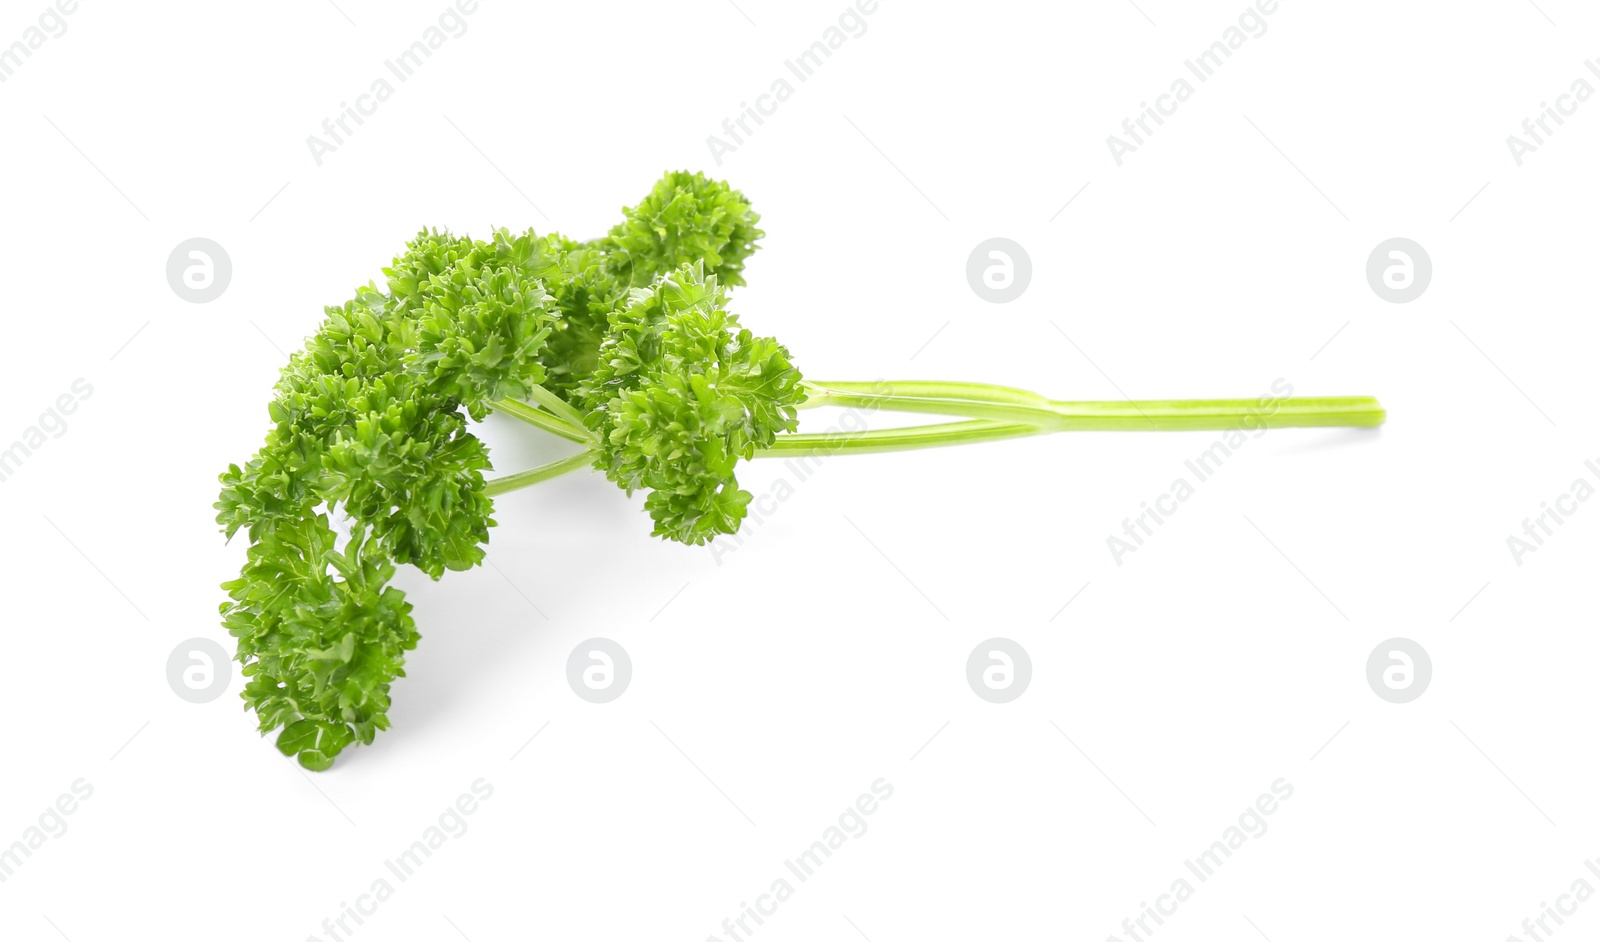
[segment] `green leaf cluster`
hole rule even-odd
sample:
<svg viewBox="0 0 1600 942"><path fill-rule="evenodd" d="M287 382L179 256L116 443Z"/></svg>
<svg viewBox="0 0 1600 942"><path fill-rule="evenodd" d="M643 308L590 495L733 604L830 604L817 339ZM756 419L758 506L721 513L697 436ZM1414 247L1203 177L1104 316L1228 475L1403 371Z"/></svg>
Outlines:
<svg viewBox="0 0 1600 942"><path fill-rule="evenodd" d="M403 593L389 584L399 563L412 565L434 578L480 564L494 519L483 473L492 467L486 447L469 429L499 402L565 402L599 438L594 464L628 491L644 488L657 535L693 544L736 529L750 496L738 490L732 465L795 424L794 406L805 397L783 347L745 331L727 310L725 284L742 284L742 267L762 234L745 197L725 184L682 171L668 174L607 236L588 242L500 230L484 241L424 230L386 270L384 286L369 283L327 317L283 370L267 409L273 426L257 455L223 473L216 518L229 538L243 530L251 541L245 565L220 609L248 682L242 696L264 734L280 729L277 747L309 769L327 768L342 749L387 728L391 686L419 637ZM333 526L347 520L347 537Z"/></svg>
<svg viewBox="0 0 1600 942"><path fill-rule="evenodd" d="M1386 412L1371 396L1229 400L1057 401L1026 390L972 382L806 383L777 340L752 334L728 308L728 287L744 285L743 267L763 234L744 195L698 173L669 173L604 236L584 243L553 233L495 231L483 241L425 229L386 270L383 287L369 283L327 317L283 370L267 408L273 426L257 454L223 473L216 519L230 538L243 531L250 541L246 562L220 609L247 679L242 697L264 735L278 730L277 747L309 769L325 769L352 743L370 744L389 724L390 690L419 639L410 604L391 581L405 563L435 578L480 564L493 526L493 497L590 465L630 494L641 490L657 537L697 546L738 530L752 500L735 477L739 461L765 455L897 451L1079 430L1183 430L1382 425ZM493 410L582 446L573 456L485 481L491 457L470 426ZM836 433L797 433L797 409L818 404L939 415L959 421Z"/></svg>
<svg viewBox="0 0 1600 942"><path fill-rule="evenodd" d="M589 408L585 423L601 435L601 456L595 466L626 490L649 489L646 508L655 522L654 535L696 546L738 529L752 495L740 489L733 471L737 462L772 444L779 433L796 429L798 405L805 399L799 371L790 364L788 351L771 338L753 336L726 308L726 291L701 261L682 265L659 278L651 289L639 289L610 317L611 329L599 350L599 363L579 393Z"/></svg>
<svg viewBox="0 0 1600 942"><path fill-rule="evenodd" d="M676 172L666 174L641 203L626 212L626 218L602 240L609 269L635 287L648 287L659 277L683 265L703 261L707 272L729 286L743 286L743 265L765 233L756 226L760 219L740 192L698 173Z"/></svg>

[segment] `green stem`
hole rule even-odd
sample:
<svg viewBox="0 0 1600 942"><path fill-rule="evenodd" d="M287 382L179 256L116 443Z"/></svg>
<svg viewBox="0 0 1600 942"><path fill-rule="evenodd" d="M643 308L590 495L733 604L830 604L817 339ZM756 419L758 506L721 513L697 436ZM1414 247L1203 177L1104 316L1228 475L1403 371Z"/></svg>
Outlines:
<svg viewBox="0 0 1600 942"><path fill-rule="evenodd" d="M755 451L754 457L759 458L844 453L859 454L900 451L973 443L1043 434L1047 431L1033 425L976 420L914 427L842 433L792 433L779 436L771 447ZM485 487L485 494L495 496L548 480L592 464L597 452L590 450L562 460L490 480Z"/></svg>
<svg viewBox="0 0 1600 942"><path fill-rule="evenodd" d="M553 478L592 464L595 457L595 451L586 450L565 458L526 470L490 480L485 485L485 494L492 497Z"/></svg>
<svg viewBox="0 0 1600 942"><path fill-rule="evenodd" d="M798 454L865 453L898 451L998 440L1064 431L1114 430L1217 430L1301 427L1374 427L1383 424L1386 412L1372 397L1327 397L1099 402L1052 400L1025 390L977 383L912 381L875 383L846 382L808 383L805 407L828 405L966 417L968 421L855 432L781 434L770 447L756 451L755 457L779 457ZM557 416L511 400L496 401L492 406L554 433L591 446L585 451L561 460L489 481L484 491L492 497L593 464L596 438L574 409L537 386L534 396Z"/></svg>
<svg viewBox="0 0 1600 942"><path fill-rule="evenodd" d="M560 397L539 385L535 384L530 388L530 395L538 403L559 417L564 419L575 428L582 429L586 428L583 416L573 407Z"/></svg>
<svg viewBox="0 0 1600 942"><path fill-rule="evenodd" d="M795 433L778 436L771 447L756 451L755 457L780 457L797 454L824 455L843 452L856 454L898 451L972 443L1043 434L1047 431L1034 425L980 420L913 427L838 433Z"/></svg>
<svg viewBox="0 0 1600 942"><path fill-rule="evenodd" d="M888 382L884 383L807 383L808 405L827 405L958 416L994 421L1031 424L1048 431L1081 430L1225 430L1238 427L1263 428L1352 426L1371 427L1383 424L1385 412L1372 397L1329 397L1099 402L1049 400L1023 390L969 383Z"/></svg>
<svg viewBox="0 0 1600 942"><path fill-rule="evenodd" d="M560 418L529 405L515 400L505 399L490 402L491 408L545 430L568 440L582 444L591 444L596 440L594 433L580 427L576 428Z"/></svg>
<svg viewBox="0 0 1600 942"><path fill-rule="evenodd" d="M946 399L958 399L987 402L1044 405L1051 401L1042 395L1026 390L998 385L951 381L880 381L874 382L832 381L808 382L804 384L811 389L825 393L836 392L894 397L901 396Z"/></svg>

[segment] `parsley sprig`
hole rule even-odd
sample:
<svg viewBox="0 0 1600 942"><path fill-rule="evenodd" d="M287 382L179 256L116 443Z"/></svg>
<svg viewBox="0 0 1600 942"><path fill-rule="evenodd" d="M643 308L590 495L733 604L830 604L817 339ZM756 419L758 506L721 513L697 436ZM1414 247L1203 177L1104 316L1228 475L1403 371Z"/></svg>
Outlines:
<svg viewBox="0 0 1600 942"><path fill-rule="evenodd" d="M495 496L583 468L596 469L627 492L644 491L655 536L697 546L738 530L752 497L736 480L738 462L768 455L904 450L1082 429L1228 429L1252 418L1263 427L1382 424L1383 411L1372 398L1283 399L1268 413L1257 400L1067 403L1007 387L951 382L858 383L805 381L782 343L744 328L729 307L729 288L742 285L744 264L764 234L744 195L699 173L669 173L605 236L588 242L500 230L483 241L425 229L385 271L385 285L368 284L326 318L284 369L267 408L273 426L257 455L222 474L217 518L227 536L248 534L247 560L220 610L248 679L242 696L264 735L278 730L277 748L311 770L327 769L342 750L389 727L390 689L419 638L409 601L390 583L399 564L410 564L434 578L483 562ZM582 446L573 456L489 480L490 455L470 427L494 410ZM956 422L825 435L797 432L799 410L823 404L944 415Z"/></svg>

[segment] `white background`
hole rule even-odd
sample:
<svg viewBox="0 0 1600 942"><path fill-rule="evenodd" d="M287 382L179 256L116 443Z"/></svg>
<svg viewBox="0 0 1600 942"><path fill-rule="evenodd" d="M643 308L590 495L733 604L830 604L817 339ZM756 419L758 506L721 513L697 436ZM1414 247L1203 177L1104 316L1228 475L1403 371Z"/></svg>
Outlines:
<svg viewBox="0 0 1600 942"><path fill-rule="evenodd" d="M843 0L558 4L490 1L320 167L304 142L438 18L444 2L86 3L0 87L5 293L0 446L21 435L79 377L94 393L0 489L4 593L0 845L10 844L80 777L94 793L0 888L0 938L327 940L323 927L480 777L494 796L352 936L357 940L727 938L722 928L879 777L895 789L856 836L753 933L755 940L1127 937L1121 923L1185 875L1197 886L1155 939L1505 939L1582 877L1600 845L1594 794L1596 501L1517 566L1505 541L1600 458L1594 420L1597 102L1587 102L1519 168L1504 141L1600 57L1600 16L1576 0L1313 4L1290 0L1120 168L1104 142L1238 18L1243 1L943 4L890 0L719 167L705 143L846 9ZM734 307L814 379L937 378L1007 382L1063 398L1258 397L1280 376L1302 395L1375 394L1391 413L1382 431L1280 431L1251 442L1119 567L1106 545L1215 435L1082 433L940 451L832 458L727 556L653 540L640 505L597 476L579 474L500 499L487 566L438 581L402 574L424 638L394 689L393 729L314 777L276 753L230 693L194 706L167 688L167 655L188 638L228 639L215 614L245 544L224 545L212 518L217 474L261 443L270 389L286 353L426 225L482 236L496 225L599 235L669 167L725 177L752 199L769 234ZM1380 300L1364 277L1368 253L1394 235L1418 240L1434 260L1433 285L1409 305ZM563 677L573 647L601 635L631 652L633 686L606 706L579 700ZM993 235L1027 247L1034 281L1015 303L986 304L966 284L967 253ZM1010 705L984 703L966 685L967 654L997 635L1031 652L1033 684ZM1385 703L1366 684L1367 654L1397 635L1432 653L1433 685L1412 704ZM167 254L195 235L223 244L235 271L220 300L191 305L166 284ZM1280 777L1295 790L1256 836L1203 885L1183 868ZM494 424L484 430L502 469L522 468L563 448ZM0 7L0 44L22 38L44 0ZM792 474L761 461L740 473L758 495ZM1600 932L1600 902L1586 902L1557 934Z"/></svg>

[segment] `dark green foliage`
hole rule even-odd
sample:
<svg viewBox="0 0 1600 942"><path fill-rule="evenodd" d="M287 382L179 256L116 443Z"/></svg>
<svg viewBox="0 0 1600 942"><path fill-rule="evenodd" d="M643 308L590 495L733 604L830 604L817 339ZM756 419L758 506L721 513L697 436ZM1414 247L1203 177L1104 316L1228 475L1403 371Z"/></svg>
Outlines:
<svg viewBox="0 0 1600 942"><path fill-rule="evenodd" d="M607 269L605 251L596 245L575 243L552 235L551 242L559 241L557 269L550 273L547 283L558 309L558 321L541 360L548 372L543 386L564 399L571 399L578 384L598 364L598 349L608 329L608 315L626 299L628 286Z"/></svg>
<svg viewBox="0 0 1600 942"><path fill-rule="evenodd" d="M743 286L742 267L765 233L755 226L760 219L740 192L719 181L710 180L701 174L683 171L666 174L639 205L625 211L627 217L602 240L611 270L635 287L650 286L658 277L685 264L703 262L707 271L728 286Z"/></svg>
<svg viewBox="0 0 1600 942"><path fill-rule="evenodd" d="M680 266L650 288L635 291L626 305L610 315L611 331L599 349L599 364L581 391L589 426L601 434L602 448L595 466L626 490L649 489L646 507L656 523L654 535L694 545L737 531L752 495L737 488L734 465L796 426L796 408L805 396L787 350L771 338L752 336L726 308L726 292L698 261Z"/></svg>
<svg viewBox="0 0 1600 942"><path fill-rule="evenodd" d="M217 520L229 537L244 530L251 541L247 562L220 609L248 678L243 697L264 734L280 728L277 747L311 769L326 769L342 749L387 728L390 687L419 638L403 593L388 585L398 564L411 564L434 578L481 563L493 518L484 486L490 456L468 427L501 400L529 401L549 392L592 414L584 420L603 435L595 464L630 492L644 487L657 535L695 545L737 528L750 495L738 489L733 465L796 424L794 408L804 397L786 351L770 338L755 338L726 311L723 284L743 284L740 273L759 236L757 217L738 192L698 174L671 173L607 236L589 243L501 230L485 242L424 230L387 269L384 289L369 284L341 307L326 308L326 320L284 369L268 408L273 427L257 455L223 473ZM347 517L351 535L340 549L329 517Z"/></svg>

